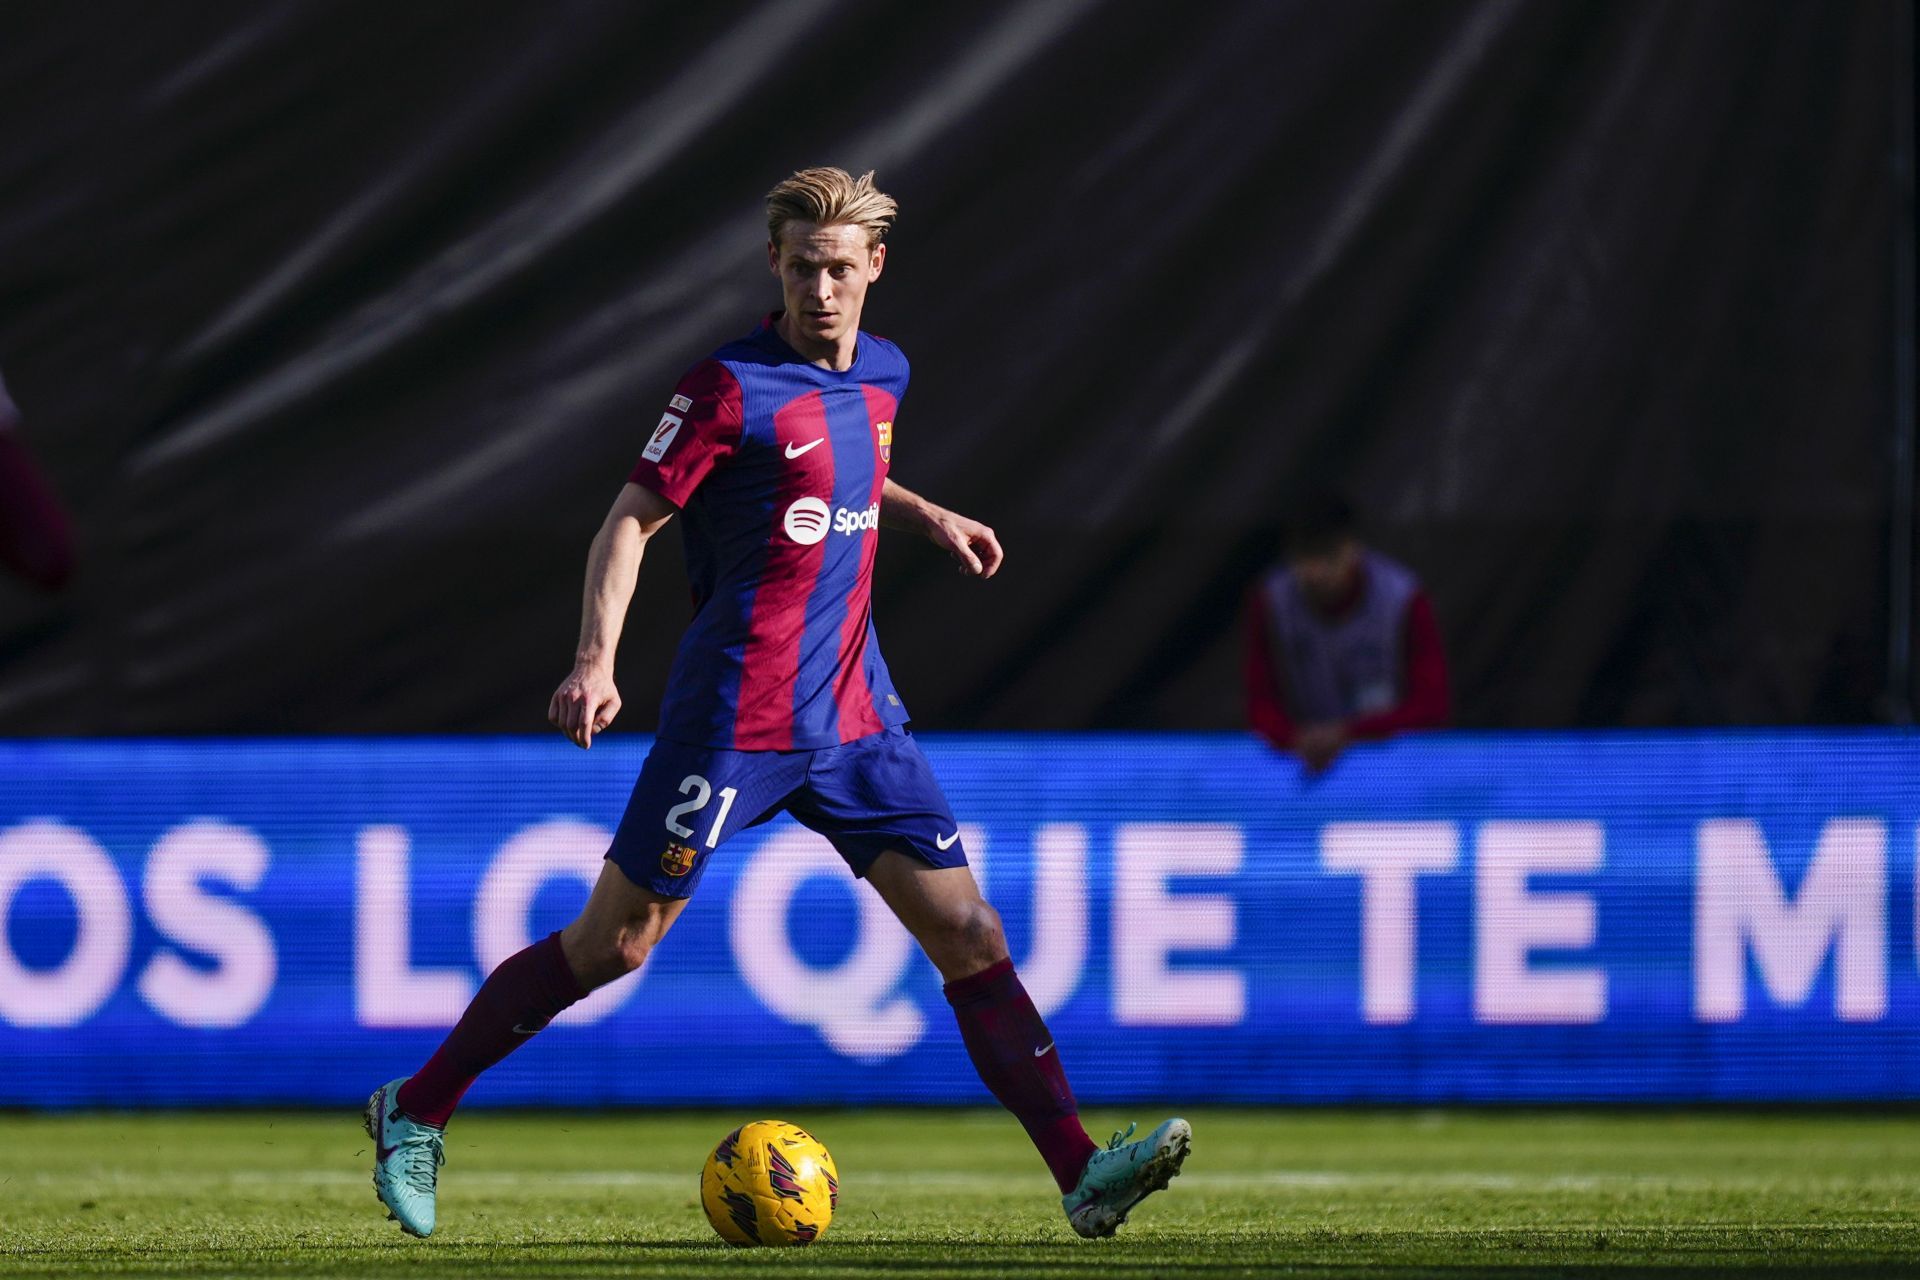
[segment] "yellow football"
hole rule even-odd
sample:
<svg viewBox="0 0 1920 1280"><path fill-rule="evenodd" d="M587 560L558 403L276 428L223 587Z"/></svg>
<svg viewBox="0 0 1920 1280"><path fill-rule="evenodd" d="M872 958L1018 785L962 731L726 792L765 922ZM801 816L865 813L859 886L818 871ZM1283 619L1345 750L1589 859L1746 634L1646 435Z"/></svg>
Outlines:
<svg viewBox="0 0 1920 1280"><path fill-rule="evenodd" d="M837 1205L838 1181L835 1163L824 1145L800 1127L773 1119L746 1124L725 1135L708 1158L701 1176L701 1200L710 1223L721 1237L735 1246L798 1246L812 1243L825 1234Z"/></svg>

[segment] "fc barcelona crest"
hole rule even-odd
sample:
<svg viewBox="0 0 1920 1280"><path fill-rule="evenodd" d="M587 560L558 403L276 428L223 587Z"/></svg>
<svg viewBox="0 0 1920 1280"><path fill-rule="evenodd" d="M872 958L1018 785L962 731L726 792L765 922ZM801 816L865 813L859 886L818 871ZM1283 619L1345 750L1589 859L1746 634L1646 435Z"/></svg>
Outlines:
<svg viewBox="0 0 1920 1280"><path fill-rule="evenodd" d="M686 875L692 870L695 859L695 851L691 846L675 843L669 845L660 860L662 870L667 876L678 877Z"/></svg>
<svg viewBox="0 0 1920 1280"><path fill-rule="evenodd" d="M892 420L886 420L875 424L879 454L883 463L890 463L893 428Z"/></svg>

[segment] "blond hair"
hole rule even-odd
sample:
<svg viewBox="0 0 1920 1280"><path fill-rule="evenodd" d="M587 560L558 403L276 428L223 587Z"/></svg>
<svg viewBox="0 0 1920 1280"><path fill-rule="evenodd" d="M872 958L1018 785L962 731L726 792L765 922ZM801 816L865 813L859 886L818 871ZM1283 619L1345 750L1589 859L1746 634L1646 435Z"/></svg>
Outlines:
<svg viewBox="0 0 1920 1280"><path fill-rule="evenodd" d="M838 167L817 167L800 170L774 187L767 195L769 240L778 245L787 222L808 222L819 226L856 225L867 231L869 248L882 242L897 213L897 201L876 187L872 169L857 179Z"/></svg>

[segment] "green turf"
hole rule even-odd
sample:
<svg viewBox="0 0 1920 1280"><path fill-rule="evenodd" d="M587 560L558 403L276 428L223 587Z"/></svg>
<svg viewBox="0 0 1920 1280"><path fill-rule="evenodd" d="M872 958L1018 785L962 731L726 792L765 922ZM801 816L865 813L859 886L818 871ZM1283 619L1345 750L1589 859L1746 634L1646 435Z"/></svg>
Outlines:
<svg viewBox="0 0 1920 1280"><path fill-rule="evenodd" d="M0 1275L727 1276L797 1273L812 1277L1100 1277L1665 1275L1920 1276L1920 1119L1912 1115L1191 1111L1197 1139L1185 1176L1141 1207L1115 1241L1081 1242L1066 1229L1052 1186L1015 1125L998 1112L793 1111L788 1115L829 1143L842 1173L842 1203L828 1237L808 1251L729 1251L713 1237L696 1203L697 1169L714 1140L745 1115L707 1113L508 1115L468 1112L453 1128L435 1238L408 1240L384 1219L367 1182L368 1145L354 1115L308 1114L0 1116ZM1087 1117L1099 1136L1125 1117L1104 1111Z"/></svg>

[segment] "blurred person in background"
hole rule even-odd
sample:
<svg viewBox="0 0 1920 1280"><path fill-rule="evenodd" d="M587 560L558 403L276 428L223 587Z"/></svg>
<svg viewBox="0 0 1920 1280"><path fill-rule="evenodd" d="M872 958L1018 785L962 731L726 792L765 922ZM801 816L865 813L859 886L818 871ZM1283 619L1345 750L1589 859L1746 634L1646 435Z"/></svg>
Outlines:
<svg viewBox="0 0 1920 1280"><path fill-rule="evenodd" d="M1311 772L1328 769L1350 742L1382 739L1404 730L1446 727L1450 717L1447 665L1431 601L1413 571L1363 544L1351 505L1334 493L1311 495L1285 524L1285 560L1261 575L1250 592L1245 610L1244 684L1249 724L1277 749L1296 754Z"/></svg>
<svg viewBox="0 0 1920 1280"><path fill-rule="evenodd" d="M71 523L50 483L45 479L20 437L20 414L0 375L0 564L26 580L50 591L63 587L71 576L74 565Z"/></svg>

